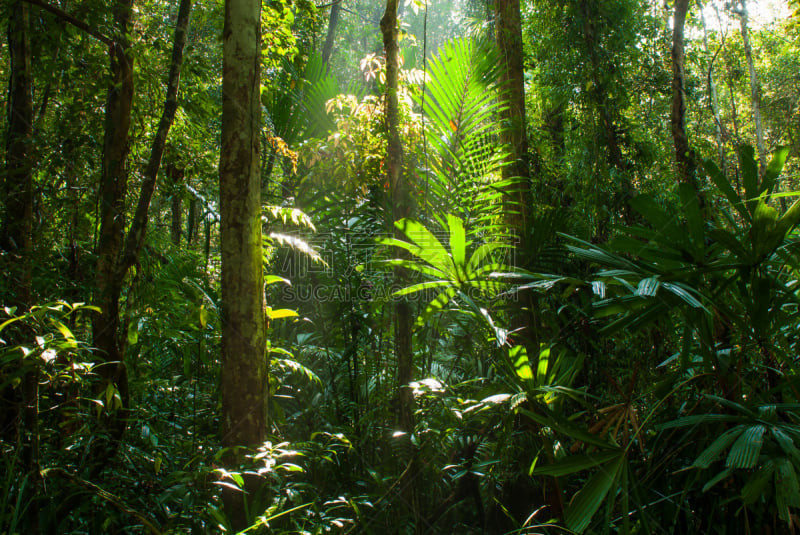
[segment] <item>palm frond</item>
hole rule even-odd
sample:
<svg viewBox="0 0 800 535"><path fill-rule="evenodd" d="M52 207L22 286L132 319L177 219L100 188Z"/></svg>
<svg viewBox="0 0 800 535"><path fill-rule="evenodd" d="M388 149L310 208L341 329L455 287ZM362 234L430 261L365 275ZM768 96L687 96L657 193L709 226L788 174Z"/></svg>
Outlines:
<svg viewBox="0 0 800 535"><path fill-rule="evenodd" d="M503 109L495 95L496 85L500 72L497 50L488 42L465 38L448 41L431 60L428 66L430 80L426 86L426 94L417 98L423 109L429 131L428 142L433 151L429 156L431 200L446 211L460 210L467 221L469 208L475 205L475 198L492 195L491 180L505 158L504 149L492 141L496 133L496 125L492 120ZM489 203L477 203L487 207Z"/></svg>

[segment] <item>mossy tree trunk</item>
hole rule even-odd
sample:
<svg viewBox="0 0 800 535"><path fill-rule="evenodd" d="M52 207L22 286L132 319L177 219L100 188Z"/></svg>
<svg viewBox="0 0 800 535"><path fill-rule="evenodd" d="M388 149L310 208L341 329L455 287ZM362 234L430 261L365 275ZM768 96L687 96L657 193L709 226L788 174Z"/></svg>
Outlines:
<svg viewBox="0 0 800 535"><path fill-rule="evenodd" d="M533 206L531 173L529 161L526 123L523 48L520 6L520 0L497 0L494 5L495 36L503 67L500 80L501 90L500 96L504 110L501 116L502 126L500 133L501 142L509 148L508 164L503 169L503 178L506 184L505 220L517 240L516 253L513 260L516 265L523 268L529 268L532 260L528 251L530 234L531 213ZM537 356L539 347L536 323L536 305L531 291L521 300L513 303L512 326L520 335L530 358Z"/></svg>
<svg viewBox="0 0 800 535"><path fill-rule="evenodd" d="M221 156L219 165L221 226L222 281L222 358L221 381L222 405L222 442L224 447L258 447L266 440L267 422L267 386L266 335L262 258L260 156L261 105L260 100L260 0L226 0L223 38L223 84ZM252 495L257 482L247 481L248 495L223 487L223 498L226 511L236 532L247 527L245 498ZM234 454L229 454L228 462L238 461Z"/></svg>
<svg viewBox="0 0 800 535"><path fill-rule="evenodd" d="M386 173L391 190L392 214L393 222L411 215L410 200L408 188L403 175L404 154L400 132L400 123L398 92L399 59L398 36L398 0L387 0L384 14L381 19L380 26L386 59L386 125L388 142L387 146ZM414 416L414 397L410 384L413 380L414 372L412 325L412 310L410 304L404 299L397 302L394 315L395 349L397 364L398 427L404 434L396 440L407 440L411 456L401 478L401 483L403 500L409 511L419 522L422 518L416 481L417 467L416 453L411 451L410 442L415 425ZM394 273L395 283L400 287L408 283L408 275L403 268L397 268ZM417 529L423 528L418 522Z"/></svg>

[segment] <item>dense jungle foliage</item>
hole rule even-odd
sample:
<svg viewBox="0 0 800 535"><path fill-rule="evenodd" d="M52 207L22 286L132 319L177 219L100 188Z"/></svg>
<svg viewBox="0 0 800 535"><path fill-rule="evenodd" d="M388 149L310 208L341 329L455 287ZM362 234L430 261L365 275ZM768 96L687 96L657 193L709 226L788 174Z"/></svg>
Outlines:
<svg viewBox="0 0 800 535"><path fill-rule="evenodd" d="M4 108L0 193L0 534L201 533L338 534L491 534L578 533L681 534L795 533L800 527L800 188L800 2L789 1L587 0L338 0L180 0L6 0L0 7L0 107ZM239 44L250 42L257 59L249 62ZM239 200L255 208L255 218L239 212Z"/></svg>

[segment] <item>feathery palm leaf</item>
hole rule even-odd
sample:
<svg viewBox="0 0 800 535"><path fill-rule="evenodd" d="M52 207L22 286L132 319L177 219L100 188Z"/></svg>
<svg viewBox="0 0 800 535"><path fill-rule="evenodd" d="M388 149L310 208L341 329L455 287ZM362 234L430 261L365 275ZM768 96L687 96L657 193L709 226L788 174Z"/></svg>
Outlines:
<svg viewBox="0 0 800 535"><path fill-rule="evenodd" d="M491 187L493 176L501 166L505 156L504 148L491 140L496 133L496 123L492 120L503 109L496 96L496 84L500 71L497 50L486 41L463 38L448 41L431 60L428 66L430 79L426 86L426 94L416 98L423 108L429 134L427 139L433 151L428 156L428 164L433 174L428 177L431 181L432 202L448 211L459 210L468 218L472 215L468 210L476 205L488 208L492 199L501 195L500 191ZM485 202L475 203L479 195Z"/></svg>

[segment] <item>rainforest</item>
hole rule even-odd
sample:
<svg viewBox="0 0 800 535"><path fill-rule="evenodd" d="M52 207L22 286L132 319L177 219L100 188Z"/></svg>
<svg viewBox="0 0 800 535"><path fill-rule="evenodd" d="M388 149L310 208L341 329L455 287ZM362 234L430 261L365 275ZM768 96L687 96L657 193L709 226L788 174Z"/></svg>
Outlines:
<svg viewBox="0 0 800 535"><path fill-rule="evenodd" d="M520 534L793 534L800 523L800 1L786 0L5 0L0 6L0 446L0 534Z"/></svg>

